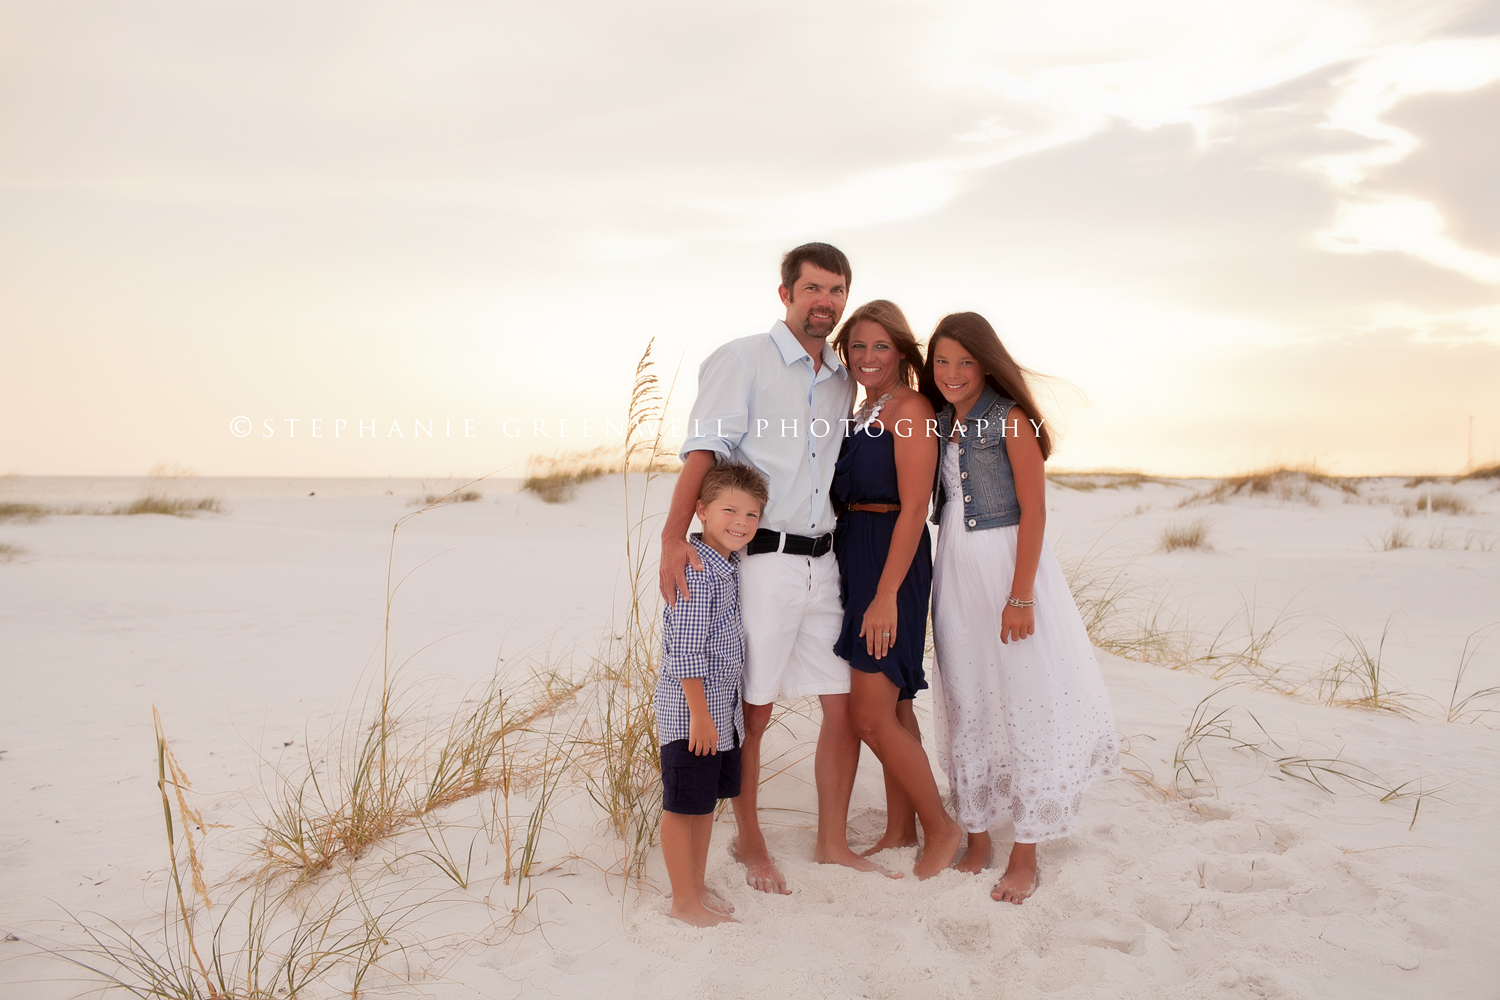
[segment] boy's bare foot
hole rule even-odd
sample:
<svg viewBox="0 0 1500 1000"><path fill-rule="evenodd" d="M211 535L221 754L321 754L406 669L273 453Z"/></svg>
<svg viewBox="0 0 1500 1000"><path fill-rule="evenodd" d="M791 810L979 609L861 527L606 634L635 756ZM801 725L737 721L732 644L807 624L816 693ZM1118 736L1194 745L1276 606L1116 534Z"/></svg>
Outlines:
<svg viewBox="0 0 1500 1000"><path fill-rule="evenodd" d="M887 831L875 844L858 853L864 857L869 857L882 851L890 849L918 846L919 842L915 833L902 833L894 834Z"/></svg>
<svg viewBox="0 0 1500 1000"><path fill-rule="evenodd" d="M1037 883L1037 870L1036 849L1034 844L1016 844L1011 853L1005 873L992 890L991 895L993 900L1012 903L1018 905L1024 902L1035 890Z"/></svg>
<svg viewBox="0 0 1500 1000"><path fill-rule="evenodd" d="M944 829L928 834L927 842L914 867L914 874L919 879L926 879L936 875L952 865L964 840L964 831L954 822L950 820Z"/></svg>
<svg viewBox="0 0 1500 1000"><path fill-rule="evenodd" d="M845 845L841 852L837 848L827 851L821 848L816 850L814 859L817 863L841 865L858 871L878 873L888 878L898 879L903 877L903 873L889 870L855 853Z"/></svg>
<svg viewBox="0 0 1500 1000"><path fill-rule="evenodd" d="M971 874L978 874L988 867L993 859L993 847L990 835L986 833L969 833L967 850L960 861L955 866L958 870Z"/></svg>
<svg viewBox="0 0 1500 1000"><path fill-rule="evenodd" d="M732 904L711 890L705 889L700 897L702 904L709 909L726 916L734 913L735 909Z"/></svg>
<svg viewBox="0 0 1500 1000"><path fill-rule="evenodd" d="M724 923L737 922L733 917L713 910L696 901L678 901L674 896L673 905L667 916L695 927L704 928Z"/></svg>
<svg viewBox="0 0 1500 1000"><path fill-rule="evenodd" d="M740 851L737 840L729 847L731 855L746 868L746 880L748 885L759 891L776 894L790 894L784 878L771 859L768 852L763 845L756 851Z"/></svg>

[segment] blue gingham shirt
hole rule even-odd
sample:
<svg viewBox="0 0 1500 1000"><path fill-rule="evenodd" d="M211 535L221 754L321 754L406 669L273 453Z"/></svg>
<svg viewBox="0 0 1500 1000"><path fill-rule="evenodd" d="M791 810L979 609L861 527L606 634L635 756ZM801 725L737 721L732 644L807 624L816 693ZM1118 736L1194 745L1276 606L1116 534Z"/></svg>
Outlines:
<svg viewBox="0 0 1500 1000"><path fill-rule="evenodd" d="M663 609L661 665L654 703L660 745L689 738L690 712L680 681L684 678L702 678L709 712L718 733L718 751L728 751L738 744L736 737L744 732L741 678L744 655L737 563L717 553L695 533L690 539L704 565L701 572L687 565L687 581L692 597Z"/></svg>

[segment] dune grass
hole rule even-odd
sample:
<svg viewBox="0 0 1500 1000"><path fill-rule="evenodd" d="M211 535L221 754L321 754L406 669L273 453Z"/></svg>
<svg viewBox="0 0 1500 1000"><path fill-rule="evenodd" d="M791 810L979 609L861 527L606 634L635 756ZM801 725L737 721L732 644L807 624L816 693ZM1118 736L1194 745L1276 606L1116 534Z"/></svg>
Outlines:
<svg viewBox="0 0 1500 1000"><path fill-rule="evenodd" d="M1460 478L1467 480L1500 479L1500 463L1479 467Z"/></svg>
<svg viewBox="0 0 1500 1000"><path fill-rule="evenodd" d="M1332 476L1313 463L1294 466L1276 466L1221 480L1214 486L1186 497L1178 503L1178 507L1187 507L1205 503L1222 503L1235 496L1264 496L1285 501L1297 501L1316 505L1318 500L1313 488L1318 485L1338 490L1351 498L1359 495L1356 479Z"/></svg>
<svg viewBox="0 0 1500 1000"><path fill-rule="evenodd" d="M1451 491L1427 491L1417 498L1403 502L1399 508L1404 515L1409 517L1419 513L1442 513L1452 515L1465 515L1473 512L1472 504L1464 497Z"/></svg>
<svg viewBox="0 0 1500 1000"><path fill-rule="evenodd" d="M53 509L32 503L6 502L0 504L0 522L12 520L34 521L53 513Z"/></svg>
<svg viewBox="0 0 1500 1000"><path fill-rule="evenodd" d="M1047 472L1047 481L1062 487L1078 491L1092 491L1098 489L1139 489L1142 485L1150 483L1167 483L1169 481L1134 470L1117 469L1073 470L1061 469Z"/></svg>
<svg viewBox="0 0 1500 1000"><path fill-rule="evenodd" d="M158 514L184 517L201 511L214 512L223 512L224 508L221 500L213 497L189 498L170 497L159 493L148 493L125 505L117 507L111 513L128 516L147 514Z"/></svg>
<svg viewBox="0 0 1500 1000"><path fill-rule="evenodd" d="M1162 551L1171 552L1183 549L1206 550L1211 547L1208 543L1209 524L1206 519L1199 519L1189 522L1180 522L1169 524L1163 528L1159 535L1159 543Z"/></svg>

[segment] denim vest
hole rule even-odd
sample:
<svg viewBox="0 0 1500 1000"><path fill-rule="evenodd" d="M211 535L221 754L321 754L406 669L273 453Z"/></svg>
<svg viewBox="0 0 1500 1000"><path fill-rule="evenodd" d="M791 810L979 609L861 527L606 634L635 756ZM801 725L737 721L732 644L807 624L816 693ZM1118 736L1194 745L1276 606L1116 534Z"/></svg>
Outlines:
<svg viewBox="0 0 1500 1000"><path fill-rule="evenodd" d="M1006 444L1008 434L1013 432L1006 415L1016 403L1002 396L987 384L965 420L959 422L959 466L964 489L964 521L966 530L980 530L1019 524L1021 514ZM945 447L953 428L954 408L950 402L937 416L938 433ZM940 463L934 492L935 500L931 521L938 524L947 498Z"/></svg>

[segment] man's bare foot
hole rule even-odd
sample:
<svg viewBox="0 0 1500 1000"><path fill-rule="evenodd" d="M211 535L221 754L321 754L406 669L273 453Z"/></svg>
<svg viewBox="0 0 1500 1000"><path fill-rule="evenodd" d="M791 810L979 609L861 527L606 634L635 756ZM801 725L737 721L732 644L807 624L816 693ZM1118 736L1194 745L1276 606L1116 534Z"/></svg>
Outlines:
<svg viewBox="0 0 1500 1000"><path fill-rule="evenodd" d="M1037 870L1036 849L1034 844L1016 844L1011 853L1005 873L992 890L991 895L993 900L1012 903L1018 905L1024 902L1035 890L1037 883Z"/></svg>
<svg viewBox="0 0 1500 1000"><path fill-rule="evenodd" d="M954 822L950 820L945 828L935 832L929 832L925 846L914 867L914 874L919 879L926 879L936 875L952 865L964 840L964 831Z"/></svg>
<svg viewBox="0 0 1500 1000"><path fill-rule="evenodd" d="M767 850L763 846L754 851L739 851L737 841L729 846L731 854L737 861L745 866L747 884L758 891L776 894L790 894L784 878L772 861Z"/></svg>
<svg viewBox="0 0 1500 1000"><path fill-rule="evenodd" d="M700 896L701 903L708 909L726 916L733 914L735 910L733 905L715 892L705 889Z"/></svg>
<svg viewBox="0 0 1500 1000"><path fill-rule="evenodd" d="M903 873L889 870L855 853L845 845L841 852L835 847L830 850L816 849L814 860L820 864L831 864L844 866L858 871L878 873L888 878L898 879L903 877Z"/></svg>
<svg viewBox="0 0 1500 1000"><path fill-rule="evenodd" d="M709 908L700 901L678 900L674 896L673 905L667 916L695 927L704 928L724 923L738 922L732 917Z"/></svg>
<svg viewBox="0 0 1500 1000"><path fill-rule="evenodd" d="M873 845L860 852L861 857L869 857L882 851L890 849L918 846L919 841L914 831L910 832L894 833L888 831Z"/></svg>
<svg viewBox="0 0 1500 1000"><path fill-rule="evenodd" d="M971 874L978 874L988 867L993 859L993 847L990 835L986 833L969 833L967 849L962 858L955 866L958 870Z"/></svg>

